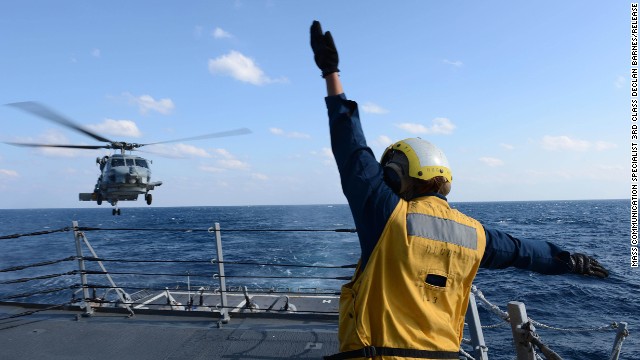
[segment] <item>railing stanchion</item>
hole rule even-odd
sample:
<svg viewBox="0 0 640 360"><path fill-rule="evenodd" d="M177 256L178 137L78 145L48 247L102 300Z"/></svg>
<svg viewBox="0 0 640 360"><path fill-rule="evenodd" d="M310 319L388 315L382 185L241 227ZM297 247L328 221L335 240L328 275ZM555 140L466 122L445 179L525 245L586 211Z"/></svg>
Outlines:
<svg viewBox="0 0 640 360"><path fill-rule="evenodd" d="M214 228L216 240L217 252L217 257L219 277L221 293L221 307L220 311L222 323L227 323L230 319L227 298L227 293L225 277L222 248L220 228L220 223L214 223Z"/></svg>
<svg viewBox="0 0 640 360"><path fill-rule="evenodd" d="M525 323L529 322L526 312L525 304L521 302L513 301L508 303L507 308L511 325L513 338L518 360L536 360L535 351L532 344L526 340L526 331L523 327Z"/></svg>
<svg viewBox="0 0 640 360"><path fill-rule="evenodd" d="M621 351L622 343L628 334L627 326L627 322L620 322L612 350L611 357L610 355L610 360L618 360Z"/></svg>
<svg viewBox="0 0 640 360"><path fill-rule="evenodd" d="M488 350L484 339L476 302L474 294L470 292L469 303L465 317L469 328L469 331L473 348L473 353L476 360L488 360Z"/></svg>
<svg viewBox="0 0 640 360"><path fill-rule="evenodd" d="M85 316L90 316L93 314L93 310L89 303L90 296L89 293L87 277L85 264L83 256L81 241L82 235L78 228L78 221L72 221L72 225L74 230L74 236L76 249L76 253L78 260L78 264L80 273L82 290L83 297L83 301L82 306L84 306L85 312Z"/></svg>

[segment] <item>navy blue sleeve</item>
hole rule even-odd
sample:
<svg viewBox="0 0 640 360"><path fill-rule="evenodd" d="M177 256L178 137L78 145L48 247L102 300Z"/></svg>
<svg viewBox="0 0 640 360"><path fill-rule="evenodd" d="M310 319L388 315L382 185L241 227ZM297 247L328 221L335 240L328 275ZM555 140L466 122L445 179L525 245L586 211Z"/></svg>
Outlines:
<svg viewBox="0 0 640 360"><path fill-rule="evenodd" d="M499 230L485 228L485 232L487 240L486 247L480 266L484 268L497 269L501 269L511 267L528 270L544 274L563 274L569 272L569 252L565 251L553 243L543 241L521 240Z"/></svg>
<svg viewBox="0 0 640 360"><path fill-rule="evenodd" d="M357 103L346 99L345 94L335 96L329 96L325 98L328 111L332 149L340 175L342 188L350 207L359 238L362 253L361 257L363 270L390 216L400 199L384 182L382 168L371 150L367 145L360 121Z"/></svg>

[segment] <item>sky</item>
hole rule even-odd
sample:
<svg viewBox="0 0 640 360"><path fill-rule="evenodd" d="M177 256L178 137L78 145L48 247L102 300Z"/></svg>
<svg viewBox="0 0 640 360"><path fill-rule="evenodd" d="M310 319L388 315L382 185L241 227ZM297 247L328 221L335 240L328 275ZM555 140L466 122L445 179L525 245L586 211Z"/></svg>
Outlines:
<svg viewBox="0 0 640 360"><path fill-rule="evenodd" d="M404 138L421 137L437 145L446 153L454 175L450 202L606 199L629 198L630 2L621 1L456 1L297 1L293 0L183 1L38 1L0 1L0 142L100 145L95 139L3 104L35 100L106 138L146 144L247 127L252 134L143 147L137 154L153 161L152 180L164 183L153 191L153 206L202 206L346 203L330 147L324 85L309 44L309 27L314 19L333 35L340 57L340 75L347 97L359 103L362 125L369 145L379 158L387 145ZM97 207L95 203L78 201L78 193L92 191L100 171L94 160L110 153L106 150L49 149L17 147L0 143L0 209ZM147 206L141 197L137 202L119 202L119 207Z"/></svg>

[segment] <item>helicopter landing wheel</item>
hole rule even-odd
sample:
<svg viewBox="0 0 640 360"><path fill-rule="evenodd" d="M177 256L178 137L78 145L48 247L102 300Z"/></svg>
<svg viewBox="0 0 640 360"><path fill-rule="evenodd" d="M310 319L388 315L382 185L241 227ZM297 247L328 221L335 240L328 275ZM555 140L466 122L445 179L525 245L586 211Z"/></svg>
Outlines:
<svg viewBox="0 0 640 360"><path fill-rule="evenodd" d="M149 205L151 205L152 201L152 194L146 194L145 197L146 203Z"/></svg>
<svg viewBox="0 0 640 360"><path fill-rule="evenodd" d="M102 194L100 193L98 193L96 197L96 199L97 205L101 205L103 200Z"/></svg>
<svg viewBox="0 0 640 360"><path fill-rule="evenodd" d="M121 215L121 210L119 209L114 208L113 210L112 208L112 215L119 215L117 216Z"/></svg>

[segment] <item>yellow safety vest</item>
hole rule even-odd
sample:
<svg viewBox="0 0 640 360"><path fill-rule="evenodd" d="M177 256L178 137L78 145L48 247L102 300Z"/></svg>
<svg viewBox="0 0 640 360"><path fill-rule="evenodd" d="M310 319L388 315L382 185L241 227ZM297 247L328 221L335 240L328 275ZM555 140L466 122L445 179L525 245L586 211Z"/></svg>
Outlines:
<svg viewBox="0 0 640 360"><path fill-rule="evenodd" d="M361 349L370 346L437 351L459 351L470 290L486 245L485 231L479 222L449 207L446 201L434 196L416 198L409 202L401 200L390 217L380 238L363 271L358 267L350 283L343 286L340 301L339 334L341 352Z"/></svg>

